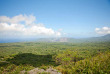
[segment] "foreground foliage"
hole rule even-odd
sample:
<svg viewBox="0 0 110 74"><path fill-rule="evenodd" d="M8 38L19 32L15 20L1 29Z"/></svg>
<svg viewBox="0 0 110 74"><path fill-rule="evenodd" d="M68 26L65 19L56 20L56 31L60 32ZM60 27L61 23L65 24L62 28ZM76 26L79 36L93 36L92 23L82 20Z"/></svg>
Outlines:
<svg viewBox="0 0 110 74"><path fill-rule="evenodd" d="M67 74L74 74L72 73L76 74L80 74L79 73L81 74L83 73L90 74L101 74L105 73L109 74L110 72L110 50L109 52L101 53L97 54L96 56L84 59L85 60L80 59L80 57L79 57L75 55L75 56L72 54L71 54L66 51L68 53L62 55L67 55L65 56L67 57L61 56L62 57L57 56L57 59L61 59L60 60L61 65L56 68L62 72L62 73ZM70 55L73 55L72 58ZM69 55L68 57L67 54L69 54ZM77 59L77 63L76 61ZM79 60L81 61L78 61Z"/></svg>

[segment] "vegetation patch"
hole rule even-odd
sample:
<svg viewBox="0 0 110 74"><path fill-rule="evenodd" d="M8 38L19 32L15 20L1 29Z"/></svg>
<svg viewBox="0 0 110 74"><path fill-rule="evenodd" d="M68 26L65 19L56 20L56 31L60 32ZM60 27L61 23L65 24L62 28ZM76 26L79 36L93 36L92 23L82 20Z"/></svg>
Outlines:
<svg viewBox="0 0 110 74"><path fill-rule="evenodd" d="M27 73L32 70L37 68L40 69L45 70L42 72L39 73L42 74L47 74L50 72L45 72L47 70L49 70L50 71L50 68L52 68L51 70L56 70L60 73L65 74L73 74L73 73L77 74L82 73L89 74L93 74L98 73L96 74L106 73L110 73L110 42L106 42L92 43L65 43L67 42L61 43L55 42L51 43L43 42L22 42L20 43L0 43L0 74L17 74L23 72L23 73ZM50 73L51 74L52 74L51 71Z"/></svg>

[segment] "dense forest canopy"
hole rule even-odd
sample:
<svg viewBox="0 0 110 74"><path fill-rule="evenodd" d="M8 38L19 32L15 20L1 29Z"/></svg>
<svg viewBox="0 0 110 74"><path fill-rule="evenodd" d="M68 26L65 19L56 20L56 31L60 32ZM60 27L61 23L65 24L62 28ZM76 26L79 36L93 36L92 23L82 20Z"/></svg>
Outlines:
<svg viewBox="0 0 110 74"><path fill-rule="evenodd" d="M93 42L77 43L59 42L20 42L16 43L1 43L0 46L0 72L3 73L19 73L25 70L25 72L29 72L28 71L38 67L39 68L47 70L50 66L51 67L55 69L64 74L73 73L109 73L110 71L109 60L110 62L110 42ZM104 62L101 62L102 61Z"/></svg>

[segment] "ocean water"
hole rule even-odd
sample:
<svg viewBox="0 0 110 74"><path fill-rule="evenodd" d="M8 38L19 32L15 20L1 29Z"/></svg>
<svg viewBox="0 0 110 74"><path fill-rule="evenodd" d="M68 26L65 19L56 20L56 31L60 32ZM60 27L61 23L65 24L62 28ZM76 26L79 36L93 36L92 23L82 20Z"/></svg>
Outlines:
<svg viewBox="0 0 110 74"><path fill-rule="evenodd" d="M21 42L26 42L37 41L37 39L0 39L0 43L8 43Z"/></svg>

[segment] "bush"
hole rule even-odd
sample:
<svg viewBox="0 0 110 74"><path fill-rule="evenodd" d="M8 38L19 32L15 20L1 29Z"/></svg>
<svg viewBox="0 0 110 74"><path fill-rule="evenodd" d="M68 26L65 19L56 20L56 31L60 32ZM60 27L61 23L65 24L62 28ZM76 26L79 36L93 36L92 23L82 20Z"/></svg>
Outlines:
<svg viewBox="0 0 110 74"><path fill-rule="evenodd" d="M91 58L86 58L86 59L75 62L74 61L70 62L67 62L72 65L66 65L66 67L63 66L63 62L60 67L64 68L60 70L58 66L57 68L58 70L62 71L62 73L66 74L64 73L69 74L73 73L77 74L81 73L82 74L82 73L91 74L100 74L105 73L109 74L110 72L110 52L104 52L106 53L101 53L96 56L95 56Z"/></svg>
<svg viewBox="0 0 110 74"><path fill-rule="evenodd" d="M66 66L72 64L71 62L76 62L83 59L84 58L80 57L77 51L66 50L65 52L64 50L64 52L57 55L55 59L56 61L56 63L61 64L64 66Z"/></svg>

